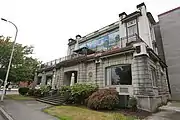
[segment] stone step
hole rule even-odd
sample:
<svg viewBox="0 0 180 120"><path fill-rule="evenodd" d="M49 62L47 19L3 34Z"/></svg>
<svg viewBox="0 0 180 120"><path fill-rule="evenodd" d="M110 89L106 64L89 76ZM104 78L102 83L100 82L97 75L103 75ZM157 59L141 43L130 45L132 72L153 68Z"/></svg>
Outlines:
<svg viewBox="0 0 180 120"><path fill-rule="evenodd" d="M63 103L64 101L64 97L60 95L55 95L57 96L53 95L55 96L48 96L36 99L38 101L50 104L55 105L59 105Z"/></svg>
<svg viewBox="0 0 180 120"><path fill-rule="evenodd" d="M53 102L44 100L38 99L36 100L44 103L47 103L53 105L61 105L63 103L61 102Z"/></svg>
<svg viewBox="0 0 180 120"><path fill-rule="evenodd" d="M64 100L64 97L47 97L45 98L41 98L39 99L50 100L54 100L59 99L60 100Z"/></svg>

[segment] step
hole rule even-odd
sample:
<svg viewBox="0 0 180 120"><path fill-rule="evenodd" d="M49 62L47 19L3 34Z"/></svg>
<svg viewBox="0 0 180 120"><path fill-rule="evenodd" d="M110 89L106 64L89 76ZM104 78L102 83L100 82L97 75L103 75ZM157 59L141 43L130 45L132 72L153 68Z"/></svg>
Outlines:
<svg viewBox="0 0 180 120"><path fill-rule="evenodd" d="M36 99L39 100L45 101L56 102L64 102L64 100L48 100L40 99Z"/></svg>
<svg viewBox="0 0 180 120"><path fill-rule="evenodd" d="M54 95L52 96L48 96L36 99L38 101L50 104L54 105L58 105L62 104L65 100L65 98L63 96L59 95Z"/></svg>
<svg viewBox="0 0 180 120"><path fill-rule="evenodd" d="M47 100L51 101L49 100L60 101L64 101L66 99L62 98L38 98L40 99L49 101Z"/></svg>
<svg viewBox="0 0 180 120"><path fill-rule="evenodd" d="M39 99L36 100L44 103L47 103L53 105L61 105L63 103L61 102L56 102L46 101Z"/></svg>

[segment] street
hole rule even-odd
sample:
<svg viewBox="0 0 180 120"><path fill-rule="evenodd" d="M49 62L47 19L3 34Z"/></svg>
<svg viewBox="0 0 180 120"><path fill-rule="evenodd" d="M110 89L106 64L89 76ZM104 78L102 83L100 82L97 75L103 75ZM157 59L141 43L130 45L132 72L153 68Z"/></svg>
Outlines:
<svg viewBox="0 0 180 120"><path fill-rule="evenodd" d="M18 90L14 90L8 91L7 89L6 94L18 94ZM0 95L2 95L2 90L0 90Z"/></svg>

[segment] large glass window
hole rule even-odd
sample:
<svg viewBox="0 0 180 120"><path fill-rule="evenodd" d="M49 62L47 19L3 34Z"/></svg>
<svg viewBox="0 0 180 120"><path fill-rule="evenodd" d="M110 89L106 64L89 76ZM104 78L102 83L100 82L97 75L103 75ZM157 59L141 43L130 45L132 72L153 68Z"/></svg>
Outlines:
<svg viewBox="0 0 180 120"><path fill-rule="evenodd" d="M105 84L108 85L131 85L132 83L131 67L131 65L129 64L125 65L119 65L106 68L106 80Z"/></svg>

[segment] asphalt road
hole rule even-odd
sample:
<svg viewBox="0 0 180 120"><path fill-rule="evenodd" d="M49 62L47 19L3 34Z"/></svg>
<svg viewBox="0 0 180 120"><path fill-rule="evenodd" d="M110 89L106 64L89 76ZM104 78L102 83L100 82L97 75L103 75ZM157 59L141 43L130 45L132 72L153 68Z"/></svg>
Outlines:
<svg viewBox="0 0 180 120"><path fill-rule="evenodd" d="M18 94L18 90L14 90L8 91L7 89L6 94ZM2 90L0 90L0 95L2 95ZM0 118L0 120L1 120L1 119Z"/></svg>

